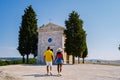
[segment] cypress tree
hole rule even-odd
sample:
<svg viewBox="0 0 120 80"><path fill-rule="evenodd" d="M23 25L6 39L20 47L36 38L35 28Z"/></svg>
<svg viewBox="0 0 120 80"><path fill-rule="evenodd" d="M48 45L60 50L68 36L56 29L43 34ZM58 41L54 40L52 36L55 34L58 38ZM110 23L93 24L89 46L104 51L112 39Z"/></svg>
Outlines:
<svg viewBox="0 0 120 80"><path fill-rule="evenodd" d="M20 31L19 32L19 45L17 49L21 55L22 57L22 62L25 63L25 47L24 49L25 45L24 47L25 41L24 40L25 34L24 36L25 32L24 34L24 28L20 27L19 26Z"/></svg>
<svg viewBox="0 0 120 80"><path fill-rule="evenodd" d="M18 49L21 55L22 54L27 55L27 62L28 64L29 55L30 53L34 54L34 57L36 55L38 38L37 26L37 22L36 15L31 5L29 6L27 6L29 7L25 9L24 14L22 17L22 22L20 27L19 36L19 44Z"/></svg>
<svg viewBox="0 0 120 80"><path fill-rule="evenodd" d="M84 30L83 29L83 24L82 26L83 22L80 18L79 20L79 16L77 12L73 11L73 12L69 14L69 16L68 20L65 21L65 24L66 28L64 32L66 36L65 45L65 51L66 51L68 55L72 55L73 57L73 65L75 62L75 57L77 57L81 55L85 49L85 45L86 35Z"/></svg>
<svg viewBox="0 0 120 80"><path fill-rule="evenodd" d="M87 43L85 49L85 50L82 55L83 62L81 63L84 63L84 59L87 57L88 53Z"/></svg>
<svg viewBox="0 0 120 80"><path fill-rule="evenodd" d="M118 49L120 50L120 43Z"/></svg>

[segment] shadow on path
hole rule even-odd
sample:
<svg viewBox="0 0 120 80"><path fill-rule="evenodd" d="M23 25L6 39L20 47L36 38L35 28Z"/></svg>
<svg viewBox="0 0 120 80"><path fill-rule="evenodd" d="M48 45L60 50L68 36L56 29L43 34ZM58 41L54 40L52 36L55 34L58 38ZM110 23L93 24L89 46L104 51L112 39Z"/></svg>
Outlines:
<svg viewBox="0 0 120 80"><path fill-rule="evenodd" d="M49 76L60 77L58 75L54 75L53 73L53 75L41 74L29 74L27 75L22 75L24 76L28 76L41 77L51 77Z"/></svg>

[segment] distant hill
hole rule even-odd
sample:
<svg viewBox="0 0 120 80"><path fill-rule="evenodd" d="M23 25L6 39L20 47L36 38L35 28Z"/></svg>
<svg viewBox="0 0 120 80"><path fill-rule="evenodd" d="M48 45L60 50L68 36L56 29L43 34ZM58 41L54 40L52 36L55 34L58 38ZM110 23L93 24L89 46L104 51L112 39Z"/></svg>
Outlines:
<svg viewBox="0 0 120 80"><path fill-rule="evenodd" d="M105 64L108 65L106 64L111 65L120 65L120 60L107 60L95 59L88 59L86 60L88 63L99 64Z"/></svg>
<svg viewBox="0 0 120 80"><path fill-rule="evenodd" d="M9 61L18 60L22 60L22 58L18 57L1 57L0 60L3 61Z"/></svg>

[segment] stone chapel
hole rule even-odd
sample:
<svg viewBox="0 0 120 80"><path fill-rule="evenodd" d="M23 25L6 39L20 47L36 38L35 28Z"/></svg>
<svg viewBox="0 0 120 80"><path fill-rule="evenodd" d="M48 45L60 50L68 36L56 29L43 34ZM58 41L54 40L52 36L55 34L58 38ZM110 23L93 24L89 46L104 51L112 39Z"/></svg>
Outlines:
<svg viewBox="0 0 120 80"><path fill-rule="evenodd" d="M44 51L46 50L49 45L52 50L53 48L54 56L55 56L57 51L55 51L59 48L62 48L63 50L64 61L65 59L66 61L66 53L64 53L64 46L65 40L64 31L64 27L51 23L47 23L49 24L44 25L41 27L39 27L38 42L38 50L37 63L40 64L38 63L43 63L44 58L43 55Z"/></svg>

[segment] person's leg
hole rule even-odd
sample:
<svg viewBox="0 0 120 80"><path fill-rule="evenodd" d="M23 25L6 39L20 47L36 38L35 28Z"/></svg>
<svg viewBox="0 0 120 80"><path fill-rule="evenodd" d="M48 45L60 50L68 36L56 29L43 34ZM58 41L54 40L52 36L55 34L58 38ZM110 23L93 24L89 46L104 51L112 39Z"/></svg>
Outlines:
<svg viewBox="0 0 120 80"><path fill-rule="evenodd" d="M62 72L62 64L60 64L60 72Z"/></svg>
<svg viewBox="0 0 120 80"><path fill-rule="evenodd" d="M50 73L52 70L52 66L50 66Z"/></svg>
<svg viewBox="0 0 120 80"><path fill-rule="evenodd" d="M52 62L50 62L50 75L52 75Z"/></svg>
<svg viewBox="0 0 120 80"><path fill-rule="evenodd" d="M59 75L59 64L57 64L57 69Z"/></svg>
<svg viewBox="0 0 120 80"><path fill-rule="evenodd" d="M52 71L52 66L50 64L50 71Z"/></svg>
<svg viewBox="0 0 120 80"><path fill-rule="evenodd" d="M47 66L47 74L49 74L49 66Z"/></svg>
<svg viewBox="0 0 120 80"><path fill-rule="evenodd" d="M62 69L62 64L59 64L59 74L61 77L62 73L61 75Z"/></svg>
<svg viewBox="0 0 120 80"><path fill-rule="evenodd" d="M46 66L47 72L47 76L49 73L49 63L47 61L46 64L47 68Z"/></svg>

